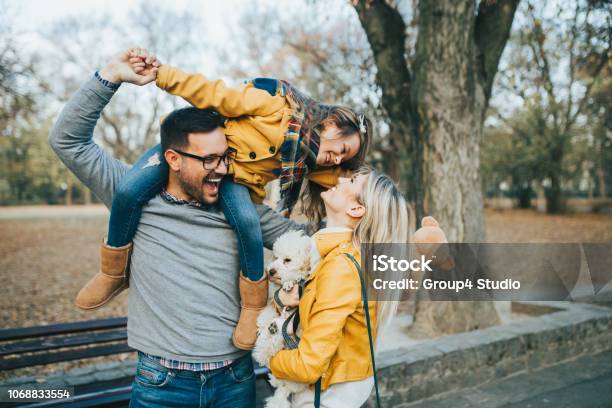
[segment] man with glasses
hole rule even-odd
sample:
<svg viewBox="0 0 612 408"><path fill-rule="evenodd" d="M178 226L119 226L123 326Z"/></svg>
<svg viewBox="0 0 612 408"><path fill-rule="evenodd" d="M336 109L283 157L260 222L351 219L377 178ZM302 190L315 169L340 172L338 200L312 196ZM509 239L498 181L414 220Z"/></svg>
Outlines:
<svg viewBox="0 0 612 408"><path fill-rule="evenodd" d="M214 111L185 108L171 113L163 122L161 150L153 151L145 160L133 165L144 171L168 171L167 183L155 191L163 190L143 206L141 219L134 237L130 265L128 309L128 344L140 353L133 389L131 407L148 406L255 407L255 380L250 353L233 347L231 335L240 313L238 286L239 261L235 234L217 204L219 182L227 173L235 154L228 146L218 115ZM126 51L116 57L78 90L64 107L49 136L50 144L67 167L109 207L119 185L129 189L131 185L126 176L131 166L112 157L91 140L97 120L122 82L141 84L147 79L132 72ZM271 247L276 238L285 232L299 227L265 206L258 206L265 246Z"/></svg>
<svg viewBox="0 0 612 408"><path fill-rule="evenodd" d="M232 162L236 155L236 149L229 148L221 155L217 155L213 154L204 156L200 156L185 152L178 149L174 149L174 151L184 156L193 158L202 162L204 170L215 170L220 164L223 160L224 166L228 167L231 162Z"/></svg>

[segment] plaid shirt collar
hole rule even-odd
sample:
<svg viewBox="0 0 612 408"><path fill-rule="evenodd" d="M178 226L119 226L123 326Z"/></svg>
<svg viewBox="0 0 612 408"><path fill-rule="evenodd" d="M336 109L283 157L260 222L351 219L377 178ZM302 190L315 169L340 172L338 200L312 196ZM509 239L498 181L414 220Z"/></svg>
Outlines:
<svg viewBox="0 0 612 408"><path fill-rule="evenodd" d="M202 203L196 200L190 200L190 201L178 198L164 189L160 194L163 199L167 202L174 205L187 205L191 206L205 210L218 210L218 207L215 205Z"/></svg>

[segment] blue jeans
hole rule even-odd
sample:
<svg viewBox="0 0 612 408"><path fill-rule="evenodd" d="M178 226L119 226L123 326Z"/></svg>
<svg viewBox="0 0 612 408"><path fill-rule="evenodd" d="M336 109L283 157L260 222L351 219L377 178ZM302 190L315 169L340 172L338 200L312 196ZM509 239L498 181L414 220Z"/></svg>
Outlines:
<svg viewBox="0 0 612 408"><path fill-rule="evenodd" d="M158 144L143 154L127 173L123 180L114 190L109 222L109 226L107 238L107 244L114 247L122 247L131 242L134 236L140 220L142 207L165 187L167 183L169 168L161 151L161 146Z"/></svg>
<svg viewBox="0 0 612 408"><path fill-rule="evenodd" d="M130 408L160 408L179 407L224 408L228 407L239 408L250 408L255 407L255 377L252 358L250 353L236 360L229 366L209 371L194 371L170 369L162 366L155 360L139 353L139 359L132 389Z"/></svg>
<svg viewBox="0 0 612 408"><path fill-rule="evenodd" d="M257 281L261 279L263 275L263 264L264 260L263 251L263 240L260 219L250 195L248 187L234 182L230 177L225 177L222 181L220 187L220 200L223 211L228 222L235 230L237 237L241 271L243 275L252 281Z"/></svg>
<svg viewBox="0 0 612 408"><path fill-rule="evenodd" d="M161 152L161 147L157 145L146 152L134 165L128 172L114 193L110 217L107 244L114 247L121 247L127 245L133 238L140 220L142 207L163 189L167 183L169 168ZM237 236L241 270L244 276L253 281L258 281L263 275L263 241L259 216L250 196L249 189L245 186L234 182L230 177L225 177L220 186L220 203L226 218L235 231Z"/></svg>

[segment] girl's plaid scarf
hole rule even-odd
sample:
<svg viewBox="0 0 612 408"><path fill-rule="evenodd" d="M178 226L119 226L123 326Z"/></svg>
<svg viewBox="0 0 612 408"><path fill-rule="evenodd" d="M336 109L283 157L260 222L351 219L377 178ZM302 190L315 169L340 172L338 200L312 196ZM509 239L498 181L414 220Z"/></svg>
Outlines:
<svg viewBox="0 0 612 408"><path fill-rule="evenodd" d="M316 170L316 158L319 150L320 136L316 128L323 118L328 117L332 106L320 104L285 81L279 81L281 95L285 96L292 110L292 116L289 121L283 144L280 149L281 155L281 167L278 172L280 181L281 197L277 210L286 216L290 214L298 199L304 177L310 172Z"/></svg>

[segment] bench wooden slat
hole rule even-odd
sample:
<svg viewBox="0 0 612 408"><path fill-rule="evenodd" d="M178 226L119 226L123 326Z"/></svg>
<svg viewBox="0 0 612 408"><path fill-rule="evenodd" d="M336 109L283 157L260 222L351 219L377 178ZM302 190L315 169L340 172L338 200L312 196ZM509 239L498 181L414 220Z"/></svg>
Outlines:
<svg viewBox="0 0 612 408"><path fill-rule="evenodd" d="M118 354L136 351L127 346L127 334L126 329L127 317L89 321L0 330L0 371L12 370L22 368ZM117 383L102 383L91 389L82 389L79 393L66 400L47 401L28 405L34 407L51 407L68 405L78 407L110 407L127 405L131 395L131 386ZM254 370L257 378L265 380L269 369L255 364ZM127 376L120 381L129 380L131 376ZM82 347L96 344L91 347Z"/></svg>
<svg viewBox="0 0 612 408"><path fill-rule="evenodd" d="M123 406L128 404L131 396L132 387L130 386L117 386L72 396L68 399L47 401L25 405L29 408L43 408L69 405L71 407L106 407ZM267 381L268 368L264 367L256 367L254 371L257 379Z"/></svg>
<svg viewBox="0 0 612 408"><path fill-rule="evenodd" d="M132 386L118 387L79 395L75 395L69 398L46 401L24 406L29 408L38 407L47 407L64 406L68 405L71 407L97 407L110 406L127 405L130 399Z"/></svg>
<svg viewBox="0 0 612 408"><path fill-rule="evenodd" d="M130 352L135 351L125 343L101 346L72 350L61 351L50 353L27 355L15 358L4 358L0 360L0 371L4 371L14 369L55 363L82 359Z"/></svg>
<svg viewBox="0 0 612 408"><path fill-rule="evenodd" d="M111 331L89 333L71 336L57 336L45 339L41 339L4 344L0 344L0 356L50 350L66 347L72 347L97 344L116 341L127 340L127 333L125 329L120 329Z"/></svg>
<svg viewBox="0 0 612 408"><path fill-rule="evenodd" d="M127 325L127 317L121 317L119 318L113 318L97 320L93 320L78 322L36 326L22 328L4 329L0 330L0 341L6 341L47 336L51 336L63 334L70 334L82 332L121 328Z"/></svg>

